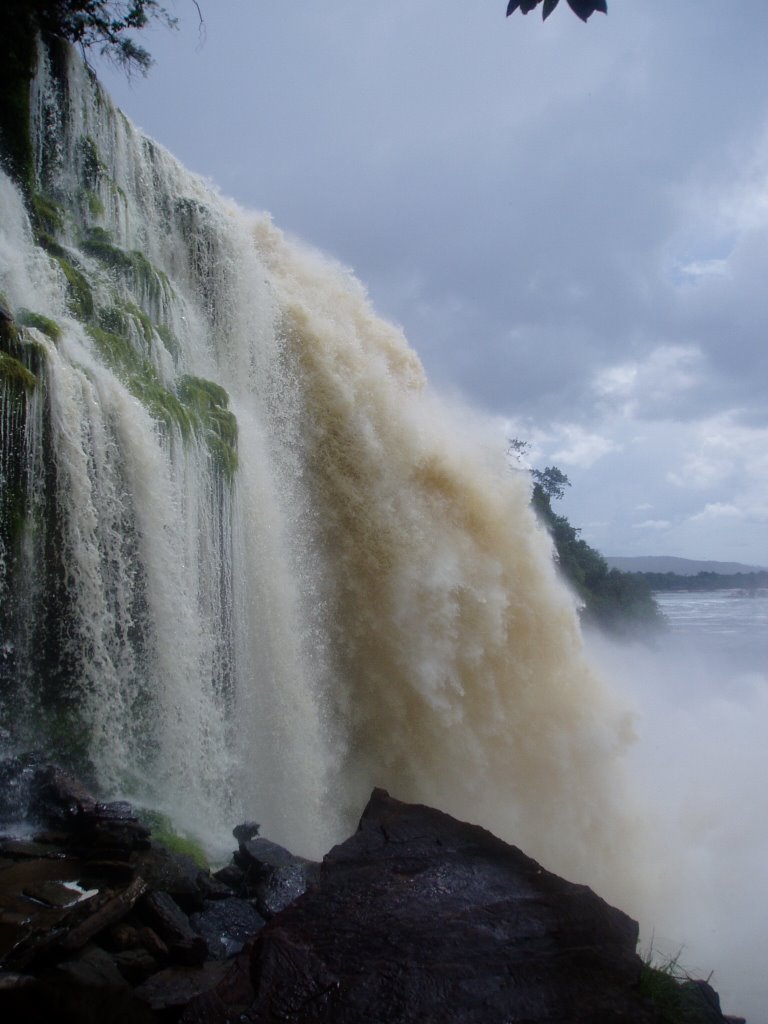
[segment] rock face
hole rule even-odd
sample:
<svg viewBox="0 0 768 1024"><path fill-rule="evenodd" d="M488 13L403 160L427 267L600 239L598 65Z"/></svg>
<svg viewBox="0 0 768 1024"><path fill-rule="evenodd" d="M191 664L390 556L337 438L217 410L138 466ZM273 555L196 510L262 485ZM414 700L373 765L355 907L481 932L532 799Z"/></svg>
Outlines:
<svg viewBox="0 0 768 1024"><path fill-rule="evenodd" d="M325 856L317 885L273 920L260 934L251 960L255 999L248 1018L255 1023L268 1021L402 1024L431 1021L489 1024L513 1021L603 1024L657 1020L636 992L642 963L636 954L637 924L583 886L574 885L542 869L536 862L479 827L464 824L428 807L403 804L376 789L362 817L358 833Z"/></svg>
<svg viewBox="0 0 768 1024"><path fill-rule="evenodd" d="M424 806L402 804L376 789L355 834L315 865L260 837L254 822L235 828L238 849L231 863L213 876L152 839L128 803L99 803L85 788L58 770L21 761L0 763L0 811L44 828L29 838L0 837L0 1020L55 1021L59 1024L383 1024L615 1024L668 1022L641 995L636 923L583 886L566 882L486 831ZM679 985L680 1023L713 1024L724 1021L716 994L705 982Z"/></svg>

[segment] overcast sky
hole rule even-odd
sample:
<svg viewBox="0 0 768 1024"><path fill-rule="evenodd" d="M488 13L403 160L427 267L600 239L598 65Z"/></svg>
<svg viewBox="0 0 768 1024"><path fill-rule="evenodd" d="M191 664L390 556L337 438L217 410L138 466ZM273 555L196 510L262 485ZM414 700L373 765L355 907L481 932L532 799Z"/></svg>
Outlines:
<svg viewBox="0 0 768 1024"><path fill-rule="evenodd" d="M402 325L435 386L489 412L510 434L532 440L535 465L557 464L573 482L561 509L605 555L666 554L768 565L768 401L768 4L760 0L609 0L609 13L582 24L563 2L544 25L539 14L504 19L505 0L322 0L199 0L205 23L202 37L193 0L165 1L181 22L179 32L156 29L141 35L158 62L148 78L128 85L120 74L98 65L102 79L126 114L187 164L245 207L269 211L278 225L354 268L379 312Z"/></svg>

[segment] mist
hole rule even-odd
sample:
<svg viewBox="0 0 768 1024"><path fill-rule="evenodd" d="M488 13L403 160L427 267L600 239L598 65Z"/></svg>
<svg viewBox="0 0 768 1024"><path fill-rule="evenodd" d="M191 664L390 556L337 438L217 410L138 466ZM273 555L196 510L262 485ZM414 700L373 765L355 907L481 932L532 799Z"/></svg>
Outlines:
<svg viewBox="0 0 768 1024"><path fill-rule="evenodd" d="M633 707L636 738L626 757L648 832L645 854L652 862L643 866L653 894L635 911L640 919L642 952L653 948L659 960L678 956L681 967L695 977L708 977L719 992L724 1012L746 1016L751 1024L767 1024L764 972L768 894L768 820L765 814L765 780L768 775L768 750L764 741L768 724L768 685L762 636L749 643L745 637L669 632L650 646L639 641L620 645L592 632L586 639L591 656Z"/></svg>

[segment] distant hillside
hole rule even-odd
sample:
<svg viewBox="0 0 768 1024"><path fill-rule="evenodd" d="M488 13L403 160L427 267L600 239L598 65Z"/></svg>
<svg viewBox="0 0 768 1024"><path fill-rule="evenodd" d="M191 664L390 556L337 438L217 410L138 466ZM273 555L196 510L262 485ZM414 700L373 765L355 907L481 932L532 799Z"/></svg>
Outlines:
<svg viewBox="0 0 768 1024"><path fill-rule="evenodd" d="M729 562L695 560L669 556L643 556L633 557L603 556L610 567L629 572L673 573L685 576L694 576L701 572L707 572L726 575L764 571L765 567Z"/></svg>

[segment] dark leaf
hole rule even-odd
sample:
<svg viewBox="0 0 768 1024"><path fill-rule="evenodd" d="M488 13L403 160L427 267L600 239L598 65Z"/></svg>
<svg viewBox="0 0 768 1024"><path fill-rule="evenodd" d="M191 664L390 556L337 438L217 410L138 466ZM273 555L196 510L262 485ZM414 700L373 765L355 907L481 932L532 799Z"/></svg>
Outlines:
<svg viewBox="0 0 768 1024"><path fill-rule="evenodd" d="M506 16L509 17L520 5L520 0L510 0L507 7Z"/></svg>
<svg viewBox="0 0 768 1024"><path fill-rule="evenodd" d="M545 20L554 10L558 4L559 0L544 0L542 11L542 20Z"/></svg>
<svg viewBox="0 0 768 1024"><path fill-rule="evenodd" d="M521 0L520 7L523 14L526 14L535 9L540 0Z"/></svg>
<svg viewBox="0 0 768 1024"><path fill-rule="evenodd" d="M597 10L607 14L607 4L606 0L568 0L569 5L576 15L582 20L586 22L591 15Z"/></svg>

